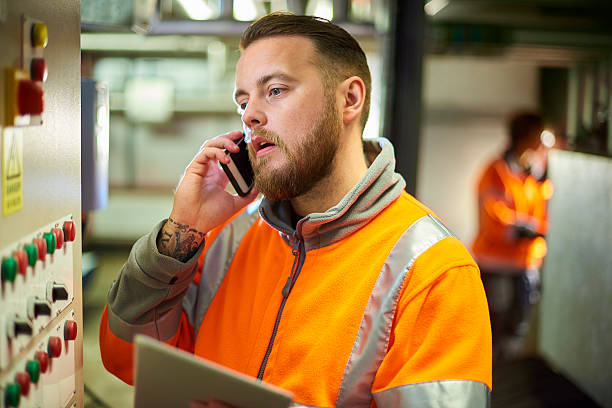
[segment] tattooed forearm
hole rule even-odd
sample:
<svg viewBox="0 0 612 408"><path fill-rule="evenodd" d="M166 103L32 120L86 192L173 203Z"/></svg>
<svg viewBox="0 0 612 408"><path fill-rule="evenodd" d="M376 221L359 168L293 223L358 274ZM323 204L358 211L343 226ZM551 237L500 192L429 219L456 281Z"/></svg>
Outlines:
<svg viewBox="0 0 612 408"><path fill-rule="evenodd" d="M172 234L166 231L162 230L160 236L160 241L163 246L168 246L172 237Z"/></svg>
<svg viewBox="0 0 612 408"><path fill-rule="evenodd" d="M157 246L160 253L166 255L170 256L180 261L184 262L191 258L197 251L204 239L204 234L201 232L189 227L189 225L179 223L170 218L162 228L157 239Z"/></svg>

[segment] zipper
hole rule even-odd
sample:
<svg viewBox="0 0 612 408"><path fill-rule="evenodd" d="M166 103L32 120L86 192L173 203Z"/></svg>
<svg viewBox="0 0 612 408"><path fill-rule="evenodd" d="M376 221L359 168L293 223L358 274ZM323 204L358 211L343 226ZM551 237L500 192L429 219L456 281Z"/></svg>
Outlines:
<svg viewBox="0 0 612 408"><path fill-rule="evenodd" d="M294 257L294 261L291 270L291 272L282 290L283 298L279 308L271 337L263 360L260 367L257 377L258 380L262 380L270 353L271 353L273 345L281 318L284 307L290 293L298 277L300 271L303 264L303 260L300 260L304 247L303 240L299 239L298 238L297 247L292 249L292 253Z"/></svg>

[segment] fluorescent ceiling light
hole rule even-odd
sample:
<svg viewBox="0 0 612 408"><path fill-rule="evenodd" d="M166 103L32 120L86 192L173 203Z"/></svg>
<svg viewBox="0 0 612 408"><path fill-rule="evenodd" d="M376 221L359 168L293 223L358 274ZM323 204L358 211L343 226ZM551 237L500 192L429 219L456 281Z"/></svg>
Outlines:
<svg viewBox="0 0 612 408"><path fill-rule="evenodd" d="M429 16L433 16L435 15L449 4L449 0L431 0L426 3L424 7L425 11Z"/></svg>
<svg viewBox="0 0 612 408"><path fill-rule="evenodd" d="M81 49L89 51L128 51L151 52L185 52L202 53L206 52L211 40L209 37L199 36L183 36L175 35L153 36L146 36L130 33L81 33Z"/></svg>
<svg viewBox="0 0 612 408"><path fill-rule="evenodd" d="M257 17L257 10L253 1L254 0L234 0L233 5L233 10L234 18L239 21L254 21Z"/></svg>
<svg viewBox="0 0 612 408"><path fill-rule="evenodd" d="M210 19L213 15L213 11L204 0L178 0L178 1L184 9L190 18L196 20L205 20Z"/></svg>
<svg viewBox="0 0 612 408"><path fill-rule="evenodd" d="M311 15L329 20L333 20L333 5L331 1L327 0L312 0L308 5L306 13Z"/></svg>

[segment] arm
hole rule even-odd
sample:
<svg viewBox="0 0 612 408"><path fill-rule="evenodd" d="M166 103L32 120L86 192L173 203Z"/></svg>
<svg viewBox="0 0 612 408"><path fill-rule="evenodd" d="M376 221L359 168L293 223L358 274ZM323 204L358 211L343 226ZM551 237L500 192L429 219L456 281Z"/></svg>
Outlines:
<svg viewBox="0 0 612 408"><path fill-rule="evenodd" d="M184 262L193 257L201 245L204 239L204 233L192 228L188 225L177 222L170 217L165 223L157 236L156 243L158 251L163 254L178 260Z"/></svg>
<svg viewBox="0 0 612 408"><path fill-rule="evenodd" d="M167 222L161 221L150 234L139 239L134 245L127 261L109 290L106 307L100 323L100 347L102 360L106 368L112 373L128 383L132 384L132 342L135 334L146 334L159 340L190 350L192 341L192 331L181 306L182 300L198 269L197 260L203 249L201 247L191 258L184 262L160 253L157 249L156 240L162 227Z"/></svg>
<svg viewBox="0 0 612 408"><path fill-rule="evenodd" d="M509 230L508 235L513 239L541 237L546 229L545 223L540 217L532 216L522 211L531 211L524 207L528 200L525 191L528 187L515 184L518 182L506 180L511 177L503 165L498 163L488 168L479 185L479 204L482 214ZM531 186L533 196L530 200L535 203L535 196L540 194L534 180Z"/></svg>
<svg viewBox="0 0 612 408"><path fill-rule="evenodd" d="M511 200L508 196L507 190L497 164L492 166L487 169L480 182L478 188L478 198L481 211L485 212L488 216L506 227L514 224L516 220L516 211L513 207Z"/></svg>
<svg viewBox="0 0 612 408"><path fill-rule="evenodd" d="M409 288L400 298L386 355L377 373L372 389L376 406L380 408L404 406L433 407L486 407L491 386L491 335L487 304L478 269L473 265L450 267L431 282ZM425 271L426 267L421 266L421 270L414 269L412 281Z"/></svg>
<svg viewBox="0 0 612 408"><path fill-rule="evenodd" d="M233 195L224 190L229 181L217 164L218 160L227 163L229 159L223 149L235 152L238 148L233 141L240 137L241 132L233 132L213 139L204 144L187 168L176 190L172 212L169 219L157 225L151 233L136 242L125 265L109 291L108 304L102 317L100 329L100 348L103 362L107 369L128 383L132 381L132 339L135 334L145 334L185 349L192 349L194 328L190 326L181 305L183 298L197 271L197 260L203 249L204 236L209 231L225 222L257 196L256 188L246 197Z"/></svg>

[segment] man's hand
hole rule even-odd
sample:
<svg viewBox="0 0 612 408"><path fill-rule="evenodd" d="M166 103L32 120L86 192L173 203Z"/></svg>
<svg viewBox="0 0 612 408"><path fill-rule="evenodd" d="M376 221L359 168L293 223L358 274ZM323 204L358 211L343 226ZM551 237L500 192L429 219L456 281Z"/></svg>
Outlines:
<svg viewBox="0 0 612 408"><path fill-rule="evenodd" d="M539 237L544 237L544 235L536 231L535 225L531 223L524 223L518 222L513 226L514 230L514 235L515 239L525 238L529 238L531 239Z"/></svg>
<svg viewBox="0 0 612 408"><path fill-rule="evenodd" d="M175 193L173 208L169 219L160 232L157 239L158 250L163 254L185 261L191 257L197 251L206 233L224 222L257 197L258 192L255 186L246 198L231 194L225 190L229 180L223 171L218 167L218 162L229 163L229 155L225 153L224 149L236 153L239 149L235 142L243 135L239 130L221 135L204 143L185 171Z"/></svg>

